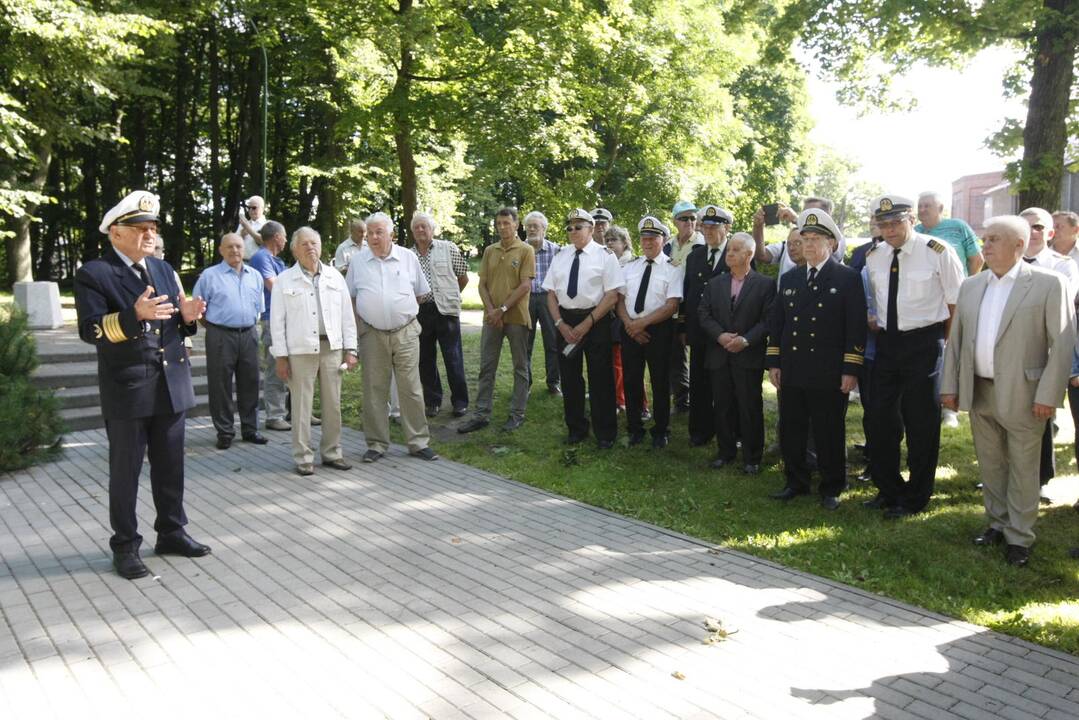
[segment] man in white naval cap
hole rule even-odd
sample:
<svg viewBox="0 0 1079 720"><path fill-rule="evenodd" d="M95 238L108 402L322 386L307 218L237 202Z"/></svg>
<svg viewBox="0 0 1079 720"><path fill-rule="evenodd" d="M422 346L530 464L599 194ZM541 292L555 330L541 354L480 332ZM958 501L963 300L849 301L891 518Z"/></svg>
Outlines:
<svg viewBox="0 0 1079 720"><path fill-rule="evenodd" d="M101 406L109 444L109 501L113 563L118 574L130 580L150 574L139 555L142 538L137 529L136 500L143 459L148 453L157 532L156 553L198 557L210 553L210 548L193 540L184 530L187 520L183 505L184 479L184 440L186 411L195 405L190 368L183 338L194 334L207 305L198 297L187 299L170 264L152 256L158 229L159 200L154 194L136 190L107 212L98 229L109 236L111 246L102 257L86 263L77 271L74 288L80 338L96 347Z"/></svg>
<svg viewBox="0 0 1079 720"><path fill-rule="evenodd" d="M593 230L593 240L601 245L605 245L605 233L610 227L613 220L613 214L607 208L597 207L590 211L594 221Z"/></svg>
<svg viewBox="0 0 1079 720"><path fill-rule="evenodd" d="M880 493L866 503L867 508L884 508L886 518L897 518L923 511L932 496L939 452L941 417L939 391L944 343L965 271L954 249L946 242L913 231L914 202L906 196L887 194L874 199L869 210L884 240L866 255L870 294L875 301L879 328L873 372L873 449L870 460L872 478ZM900 441L905 431L908 451L909 481L900 476Z"/></svg>

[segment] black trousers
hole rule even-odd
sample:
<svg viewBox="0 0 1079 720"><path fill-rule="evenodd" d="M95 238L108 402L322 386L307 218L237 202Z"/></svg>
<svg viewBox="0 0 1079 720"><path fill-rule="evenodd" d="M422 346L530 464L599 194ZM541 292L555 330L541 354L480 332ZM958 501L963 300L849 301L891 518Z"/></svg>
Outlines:
<svg viewBox="0 0 1079 720"><path fill-rule="evenodd" d="M1073 387L1069 384L1067 391L1068 402L1073 421L1075 431L1074 450L1077 462L1079 464L1079 388Z"/></svg>
<svg viewBox="0 0 1079 720"><path fill-rule="evenodd" d="M878 333L873 372L873 405L871 475L887 506L903 506L913 512L924 509L932 496L939 453L941 413L939 390L943 353L943 324L935 325L905 333ZM907 465L910 479L904 482L900 474L900 444L905 431L907 446Z"/></svg>
<svg viewBox="0 0 1079 720"><path fill-rule="evenodd" d="M158 535L166 535L180 531L188 523L183 507L184 477L184 440L186 411L174 414L158 414L138 419L106 420L106 430L109 441L110 474L109 489L110 522L114 533L110 540L110 545L114 552L138 550L143 537L137 531L136 505L141 468L148 449L152 497L157 515L154 528Z"/></svg>
<svg viewBox="0 0 1079 720"><path fill-rule="evenodd" d="M452 408L462 410L469 406L469 396L463 360L463 351L459 317L440 314L434 301L420 304L417 318L421 329L419 340L419 373L426 407L441 407L443 399L443 387L437 365L436 344L441 351L451 395Z"/></svg>
<svg viewBox="0 0 1079 720"><path fill-rule="evenodd" d="M717 458L732 460L737 456L737 442L740 436L742 443L743 460L745 464L760 464L764 448L764 423L762 389L763 368L746 368L734 366L729 363L721 367L710 370L710 380L713 399L713 416L716 429L717 447Z"/></svg>
<svg viewBox="0 0 1079 720"><path fill-rule="evenodd" d="M647 327L651 340L642 346L622 331L621 346L623 373L623 386L625 391L627 424L630 434L644 433L642 417L644 398L643 387L644 370L647 365L651 382L653 402L652 411L654 423L651 432L653 438L669 435L670 409L670 389L669 380L670 344L674 329L673 319Z"/></svg>
<svg viewBox="0 0 1079 720"><path fill-rule="evenodd" d="M1054 416L1047 420L1041 443L1039 475L1041 485L1045 486L1049 481L1055 477L1055 473L1056 467L1054 445L1055 411ZM1071 389L1069 385L1069 398Z"/></svg>
<svg viewBox="0 0 1079 720"><path fill-rule="evenodd" d="M872 410L874 398L873 379L873 360L865 358L862 371L859 375L859 394L863 412L862 426L865 439L865 457L871 457L872 447Z"/></svg>
<svg viewBox="0 0 1079 720"><path fill-rule="evenodd" d="M560 374L558 360L558 342L559 334L555 327L547 305L547 292L530 293L529 303L530 321L530 328L527 347L528 351L529 385L531 387L533 381L532 374L532 354L535 343L538 324L543 345L546 383L549 388L560 388Z"/></svg>
<svg viewBox="0 0 1079 720"><path fill-rule="evenodd" d="M559 366L564 402L564 417L570 436L580 438L588 435L589 421L585 415L585 396L584 363L587 358L589 406L594 435L599 441L613 441L617 435L617 421L612 354L611 319L609 315L599 319L581 342L581 346L569 359L564 355L565 340L560 333L558 338ZM561 318L573 327L589 316L589 310L576 310L561 308Z"/></svg>
<svg viewBox="0 0 1079 720"><path fill-rule="evenodd" d="M841 392L838 387L825 389L796 387L784 384L780 396L780 441L787 487L807 493L811 488L811 474L805 458L811 424L816 447L817 465L821 478L819 492L821 496L838 497L846 485L845 434L845 418L848 395Z"/></svg>
<svg viewBox="0 0 1079 720"><path fill-rule="evenodd" d="M206 323L206 353L210 414L218 437L235 437L234 418L238 408L240 419L242 437L249 437L257 433L258 423L258 400L260 376L258 335L257 326L236 330ZM235 377L235 402L233 397Z"/></svg>
<svg viewBox="0 0 1079 720"><path fill-rule="evenodd" d="M702 444L712 439L716 430L713 408L713 393L711 383L711 374L706 365L706 361L708 348L706 344L690 343L689 348L690 355L689 366L689 410L688 427L690 438Z"/></svg>
<svg viewBox="0 0 1079 720"><path fill-rule="evenodd" d="M687 345L683 344L680 338L680 333L675 332L670 343L670 388L675 406L685 406L689 403L690 387L690 378L687 357Z"/></svg>

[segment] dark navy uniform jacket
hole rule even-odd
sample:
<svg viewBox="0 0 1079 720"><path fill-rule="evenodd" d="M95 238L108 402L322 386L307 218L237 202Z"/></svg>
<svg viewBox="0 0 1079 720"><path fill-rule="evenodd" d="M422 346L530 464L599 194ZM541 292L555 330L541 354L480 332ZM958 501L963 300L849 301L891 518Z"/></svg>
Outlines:
<svg viewBox="0 0 1079 720"><path fill-rule="evenodd" d="M77 272L74 286L80 338L96 346L102 413L104 419L129 419L181 412L195 406L189 359L182 338L196 333L196 324L185 325L178 312L169 320L144 322L136 319L134 303L145 290L145 284L113 249L109 248L102 257L86 263ZM173 305L179 308L179 291L173 269L168 263L148 256L143 261L155 290L154 295L168 295Z"/></svg>
<svg viewBox="0 0 1079 720"><path fill-rule="evenodd" d="M867 331L867 313L864 289L860 273L829 258L810 287L807 267L795 267L782 275L772 312L766 360L767 368L781 368L781 386L839 390L843 374L857 376L862 369Z"/></svg>
<svg viewBox="0 0 1079 720"><path fill-rule="evenodd" d="M710 248L706 245L696 245L686 258L684 276L683 297L679 311L680 324L679 331L686 333L686 343L696 345L707 343L708 339L701 328L698 313L700 301L705 288L711 279L729 270L726 260L726 244L718 259L714 269L709 267L708 262Z"/></svg>

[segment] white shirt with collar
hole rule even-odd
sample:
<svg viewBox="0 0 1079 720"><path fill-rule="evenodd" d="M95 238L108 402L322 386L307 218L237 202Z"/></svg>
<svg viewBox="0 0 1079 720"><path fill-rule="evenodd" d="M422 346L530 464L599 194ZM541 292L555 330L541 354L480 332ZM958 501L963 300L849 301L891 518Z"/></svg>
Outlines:
<svg viewBox="0 0 1079 720"><path fill-rule="evenodd" d="M1025 261L1034 260L1030 264L1059 273L1066 278L1069 295L1074 306L1079 292L1079 266L1071 257L1059 253L1045 245L1040 252L1031 258L1024 258Z"/></svg>
<svg viewBox="0 0 1079 720"><path fill-rule="evenodd" d="M710 257L714 260L710 264L710 269L714 271L715 267L717 266L721 259L727 246L729 238L724 238L724 240L715 248L716 252L714 256L712 254L713 248L706 246L706 263Z"/></svg>
<svg viewBox="0 0 1079 720"><path fill-rule="evenodd" d="M683 295L683 286L684 266L674 266L666 255L661 251L652 262L652 270L646 292L643 312L637 313L634 309L639 290L648 264L647 257L639 257L628 263L623 268L625 284L618 292L624 297L627 314L634 319L646 316L663 306L668 299L681 299Z"/></svg>
<svg viewBox="0 0 1079 720"><path fill-rule="evenodd" d="M807 265L805 269L807 280L808 281L811 269L816 269L816 273L814 274L814 278L818 277L822 269L827 263L830 258L830 256L818 264L813 266Z"/></svg>
<svg viewBox="0 0 1079 720"><path fill-rule="evenodd" d="M335 253L333 264L335 268L339 270L346 269L346 271L352 256L367 246L366 240L362 241L361 245L357 246L350 236L343 241L338 247Z"/></svg>
<svg viewBox="0 0 1079 720"><path fill-rule="evenodd" d="M956 303L960 286L964 278L964 270L954 249L947 242L914 232L899 250L899 287L897 299L898 320L897 327L898 331L908 331L945 321L950 317L948 306ZM882 243L867 253L866 264L871 292L876 304L880 327L888 327L888 296L894 247L886 243Z"/></svg>
<svg viewBox="0 0 1079 720"><path fill-rule="evenodd" d="M380 258L373 253L369 245L351 256L346 280L349 292L355 299L356 314L367 324L379 330L387 331L399 329L411 323L418 314L418 298L430 294L431 289L415 253L394 244L386 258Z"/></svg>
<svg viewBox="0 0 1079 720"><path fill-rule="evenodd" d="M1005 306L1014 287L1021 263L1016 262L1010 270L999 278L991 270L987 270L988 280L979 310L975 344L974 367L975 375L983 378L994 379L994 351Z"/></svg>
<svg viewBox="0 0 1079 720"><path fill-rule="evenodd" d="M559 306L568 309L589 309L598 305L606 293L624 287L625 283L622 271L615 256L592 239L580 253L576 297L570 298L567 293L570 272L578 249L572 244L563 247L554 258L542 285L543 289L556 292Z"/></svg>
<svg viewBox="0 0 1079 720"><path fill-rule="evenodd" d="M262 245L245 232L244 224L239 223L235 232L242 237L244 244L244 250L243 259L247 262ZM257 234L267 222L267 217L261 217L257 220L247 219L246 222Z"/></svg>
<svg viewBox="0 0 1079 720"><path fill-rule="evenodd" d="M351 301L344 279L337 270L320 262L317 284L313 275L305 273L299 262L278 275L271 292L271 353L278 358L293 355L320 354L320 332L323 328L331 350L355 351L357 347L357 336L355 318L351 308Z"/></svg>

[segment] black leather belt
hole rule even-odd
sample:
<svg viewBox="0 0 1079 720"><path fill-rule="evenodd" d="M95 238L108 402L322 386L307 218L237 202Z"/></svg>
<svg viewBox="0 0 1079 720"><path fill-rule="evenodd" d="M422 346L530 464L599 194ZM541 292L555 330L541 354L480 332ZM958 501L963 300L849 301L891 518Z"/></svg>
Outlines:
<svg viewBox="0 0 1079 720"><path fill-rule="evenodd" d="M220 325L206 321L206 325L216 330L227 331L239 333L245 332L251 330L255 327L254 325L238 328Z"/></svg>

